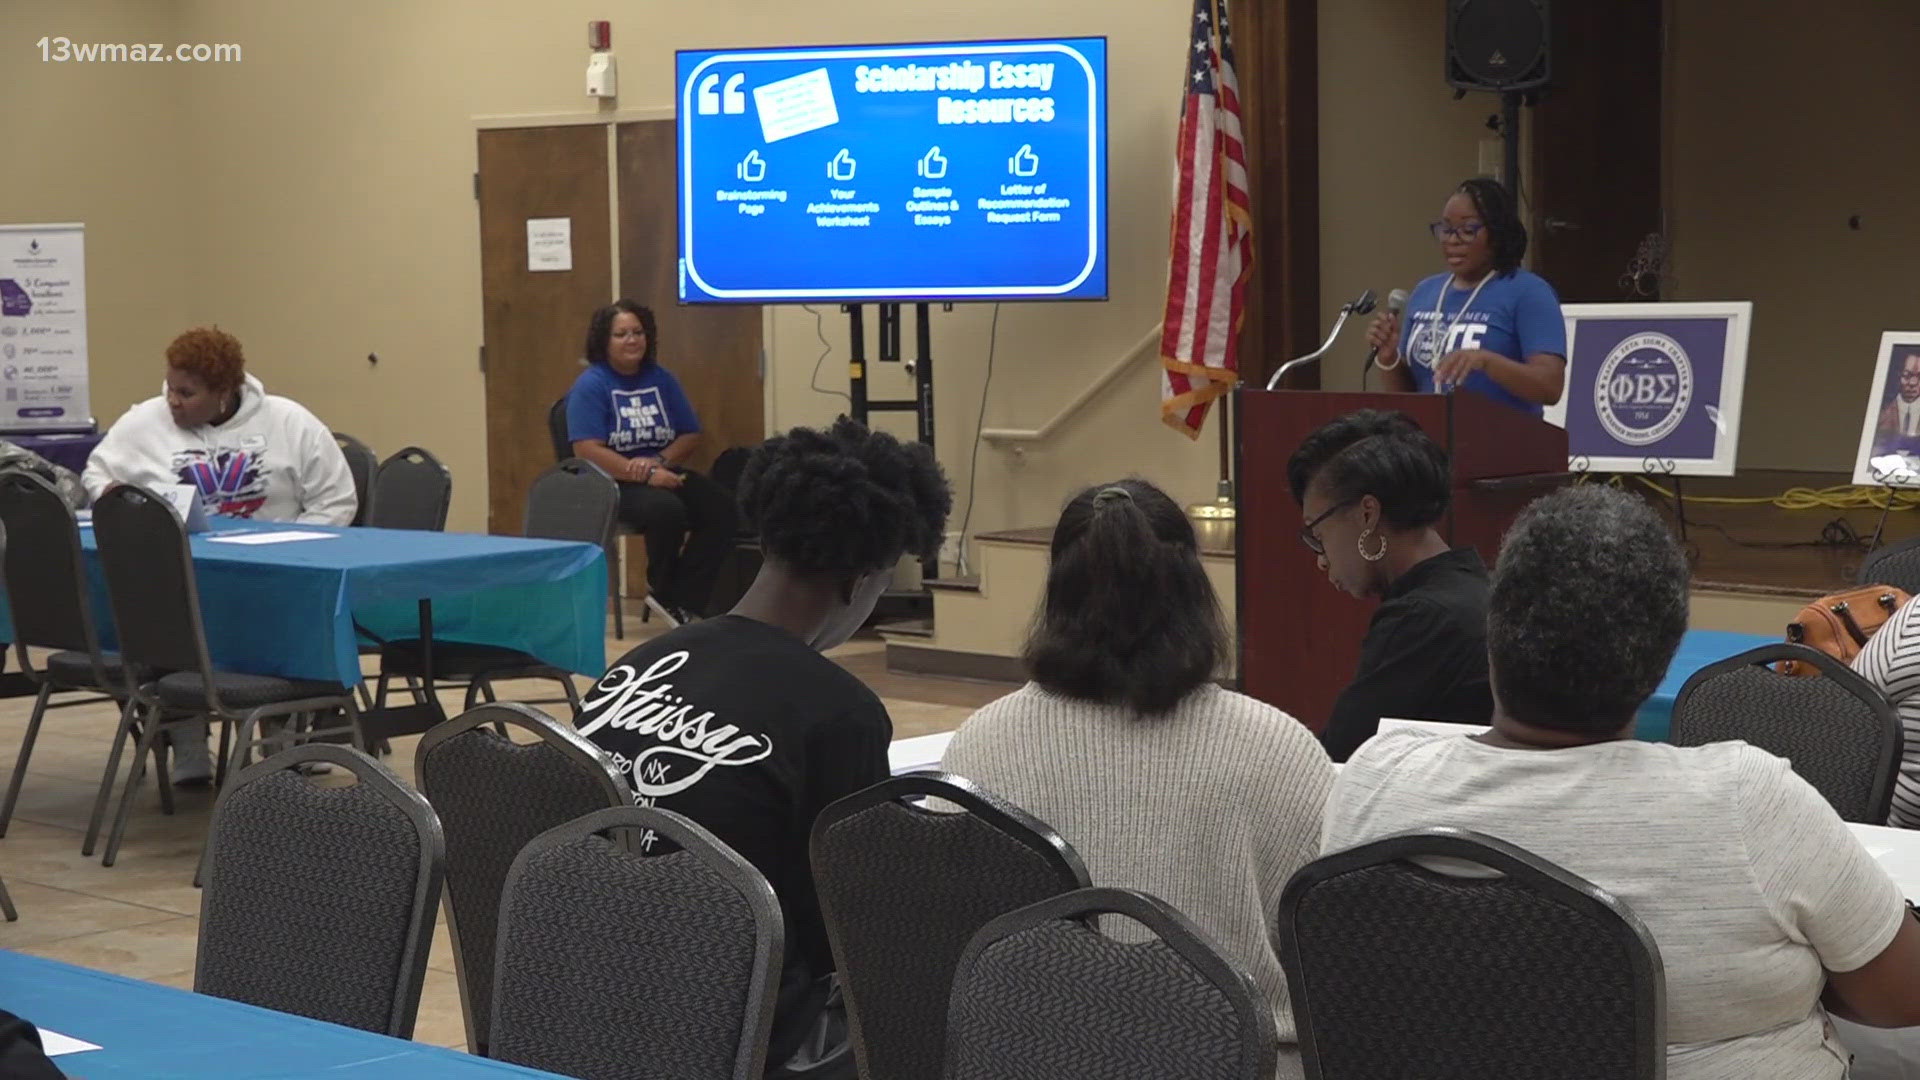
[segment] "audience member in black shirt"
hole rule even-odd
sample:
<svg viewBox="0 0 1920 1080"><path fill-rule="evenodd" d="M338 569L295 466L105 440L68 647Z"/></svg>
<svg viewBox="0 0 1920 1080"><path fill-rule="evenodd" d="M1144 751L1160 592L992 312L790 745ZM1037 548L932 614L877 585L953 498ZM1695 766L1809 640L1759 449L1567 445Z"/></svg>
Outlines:
<svg viewBox="0 0 1920 1080"><path fill-rule="evenodd" d="M834 965L811 878L807 841L812 823L825 805L887 778L892 727L876 693L820 652L843 644L865 622L904 554L927 558L937 552L952 501L947 481L929 451L843 419L827 431L795 429L755 450L739 481L741 510L760 537L766 563L742 600L723 617L682 626L630 651L611 667L585 699L578 730L609 754L635 791L635 802L680 813L708 829L764 873L781 902L786 922L785 962L769 1055L769 1075L778 1076L821 1018ZM650 851L666 845L650 836L642 841Z"/></svg>
<svg viewBox="0 0 1920 1080"><path fill-rule="evenodd" d="M39 1033L34 1025L10 1013L0 1010L0 1080L64 1080L64 1075L44 1053Z"/></svg>
<svg viewBox="0 0 1920 1080"><path fill-rule="evenodd" d="M1471 548L1451 549L1433 526L1446 515L1450 497L1447 455L1405 414L1368 410L1334 420L1307 438L1288 462L1289 485L1303 512L1302 538L1334 586L1361 599L1381 599L1364 639L1355 678L1339 697L1321 737L1332 759L1342 762L1376 733L1382 716L1486 725L1491 716L1486 630L1489 578L1480 556Z"/></svg>

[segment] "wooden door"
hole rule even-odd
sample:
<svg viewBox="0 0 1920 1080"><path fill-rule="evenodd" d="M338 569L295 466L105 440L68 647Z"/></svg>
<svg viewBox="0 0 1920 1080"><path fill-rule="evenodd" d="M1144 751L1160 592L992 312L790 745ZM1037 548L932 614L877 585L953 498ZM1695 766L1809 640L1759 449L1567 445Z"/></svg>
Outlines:
<svg viewBox="0 0 1920 1080"><path fill-rule="evenodd" d="M1533 111L1530 190L1525 192L1534 250L1532 265L1568 303L1658 299L1658 276L1630 274L1643 242L1664 232L1662 193L1663 0L1609 0L1605 3L1555 3L1557 30L1553 85Z"/></svg>
<svg viewBox="0 0 1920 1080"><path fill-rule="evenodd" d="M680 380L701 422L704 437L691 466L704 471L721 451L734 446L750 447L765 439L762 358L762 309L755 305L679 305L675 134L673 120L624 122L618 125L616 159L618 174L620 293L649 307L656 313L659 338L658 360Z"/></svg>
<svg viewBox="0 0 1920 1080"><path fill-rule="evenodd" d="M593 310L612 299L607 133L602 124L480 131L477 194L480 209L490 533L519 534L526 494L534 479L555 462L547 419L551 404L565 394L579 372L587 323ZM537 217L571 219L571 270L529 270L526 222Z"/></svg>

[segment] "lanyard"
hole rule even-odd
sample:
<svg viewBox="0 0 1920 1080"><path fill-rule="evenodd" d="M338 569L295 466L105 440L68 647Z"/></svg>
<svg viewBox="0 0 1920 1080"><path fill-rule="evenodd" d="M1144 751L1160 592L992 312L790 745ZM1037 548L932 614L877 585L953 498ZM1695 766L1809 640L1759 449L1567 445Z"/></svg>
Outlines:
<svg viewBox="0 0 1920 1080"><path fill-rule="evenodd" d="M1431 361L1429 367L1436 365L1442 357L1439 353L1488 280L1494 276L1494 272L1490 270L1474 287L1466 300L1442 333L1433 341ZM1454 279L1450 278L1441 288L1434 308L1432 326L1437 327L1442 317L1445 298L1452 285Z"/></svg>

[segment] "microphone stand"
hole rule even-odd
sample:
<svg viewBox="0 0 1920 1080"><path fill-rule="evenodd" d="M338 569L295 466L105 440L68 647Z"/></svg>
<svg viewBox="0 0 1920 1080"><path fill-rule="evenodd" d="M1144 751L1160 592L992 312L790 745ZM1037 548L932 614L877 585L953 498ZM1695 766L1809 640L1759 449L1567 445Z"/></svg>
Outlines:
<svg viewBox="0 0 1920 1080"><path fill-rule="evenodd" d="M1374 292L1367 290L1359 297L1342 307L1330 333L1318 349L1308 354L1292 359L1275 370L1265 386L1267 390L1276 390L1284 376L1297 367L1316 361L1328 353L1341 332L1346 321L1353 315L1365 315L1371 313L1375 306Z"/></svg>

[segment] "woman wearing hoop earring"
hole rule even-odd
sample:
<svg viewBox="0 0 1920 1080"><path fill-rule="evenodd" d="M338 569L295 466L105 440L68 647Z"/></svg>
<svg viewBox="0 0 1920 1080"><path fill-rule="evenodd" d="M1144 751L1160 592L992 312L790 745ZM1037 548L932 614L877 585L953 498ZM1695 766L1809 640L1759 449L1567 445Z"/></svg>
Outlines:
<svg viewBox="0 0 1920 1080"><path fill-rule="evenodd" d="M1469 547L1451 548L1433 526L1446 515L1450 499L1448 462L1445 453L1405 414L1365 410L1335 420L1310 435L1288 461L1288 480L1303 515L1302 539L1334 586L1360 599L1380 599L1364 639L1356 675L1336 701L1321 738L1332 760L1343 761L1376 733L1382 716L1477 724L1489 723L1493 707L1488 675L1486 623L1490 576L1477 552Z"/></svg>
<svg viewBox="0 0 1920 1080"><path fill-rule="evenodd" d="M1429 227L1440 247L1447 271L1421 280L1408 299L1404 326L1399 314L1381 310L1369 326L1368 339L1388 390L1446 393L1460 387L1535 416L1560 399L1564 388L1567 349L1565 327L1556 293L1548 282L1522 267L1529 239L1511 193L1496 180L1474 179L1462 183L1444 205L1442 218Z"/></svg>

